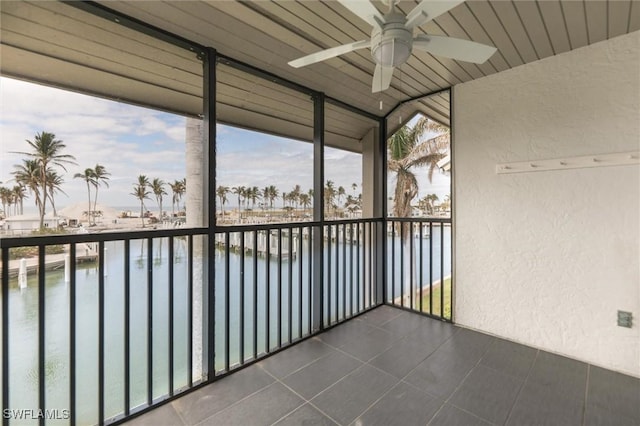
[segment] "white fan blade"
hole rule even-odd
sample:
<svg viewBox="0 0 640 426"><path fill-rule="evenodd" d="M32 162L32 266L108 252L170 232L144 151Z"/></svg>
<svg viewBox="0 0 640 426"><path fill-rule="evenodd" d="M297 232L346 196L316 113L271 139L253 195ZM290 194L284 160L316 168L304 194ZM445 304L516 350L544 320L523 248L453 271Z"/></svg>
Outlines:
<svg viewBox="0 0 640 426"><path fill-rule="evenodd" d="M443 36L428 35L428 36L421 35L416 37L413 42L413 48L418 49L436 55L458 60L480 64L488 60L497 50L497 48L468 40L459 39Z"/></svg>
<svg viewBox="0 0 640 426"><path fill-rule="evenodd" d="M314 53L289 62L288 64L294 68L298 68L332 58L346 53L365 48L370 47L370 40L363 40L331 48Z"/></svg>
<svg viewBox="0 0 640 426"><path fill-rule="evenodd" d="M383 22L383 16L372 3L368 0L338 0L342 5L348 9L353 13L370 24L375 27L379 26L378 22ZM377 22L375 18L379 19Z"/></svg>
<svg viewBox="0 0 640 426"><path fill-rule="evenodd" d="M417 27L445 13L459 4L463 3L465 0L452 0L448 1L436 0L423 0L412 10L407 15L407 22L405 26L410 29Z"/></svg>
<svg viewBox="0 0 640 426"><path fill-rule="evenodd" d="M392 77L394 71L394 67L384 67L378 64L375 69L372 84L372 93L375 93L383 91L389 88Z"/></svg>

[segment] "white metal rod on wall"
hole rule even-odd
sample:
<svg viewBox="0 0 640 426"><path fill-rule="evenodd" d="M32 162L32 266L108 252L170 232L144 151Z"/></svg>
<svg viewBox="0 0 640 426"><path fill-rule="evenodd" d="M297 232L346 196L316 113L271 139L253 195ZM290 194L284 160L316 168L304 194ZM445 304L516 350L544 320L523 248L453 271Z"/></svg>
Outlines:
<svg viewBox="0 0 640 426"><path fill-rule="evenodd" d="M585 168L614 166L631 165L635 165L640 164L640 151L604 154L585 156L570 157L555 159L515 162L496 164L496 174L520 173L559 170Z"/></svg>

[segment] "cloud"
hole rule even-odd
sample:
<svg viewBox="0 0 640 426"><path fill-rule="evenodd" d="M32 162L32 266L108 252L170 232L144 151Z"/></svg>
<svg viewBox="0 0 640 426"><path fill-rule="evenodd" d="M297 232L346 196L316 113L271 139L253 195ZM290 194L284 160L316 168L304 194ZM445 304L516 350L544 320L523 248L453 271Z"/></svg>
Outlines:
<svg viewBox="0 0 640 426"><path fill-rule="evenodd" d="M31 151L25 139L33 140L36 133L43 131L53 132L66 146L65 153L73 155L78 165L69 165L66 172L59 170L65 180L63 190L68 196L61 194L56 198L60 206L86 200L86 183L73 177L75 173L82 173L86 168L101 164L110 172L109 188L100 188L99 202L120 206L135 205L135 198L129 195L137 175L143 174L169 181L182 178L186 175L184 146L185 134L185 118L180 116L11 79L2 77L0 81L0 153L0 181L10 186L15 163L19 165L24 155L11 153L17 151ZM34 200L27 199L24 206L32 205Z"/></svg>
<svg viewBox="0 0 640 426"><path fill-rule="evenodd" d="M99 203L116 207L136 206L137 200L130 194L139 174L147 175L151 179L157 177L171 183L186 176L185 155L185 117L6 78L0 76L0 181L5 182L12 178L13 166L19 163L24 156L10 152L30 150L24 139L32 139L37 132L45 131L52 132L67 145L65 152L75 156L77 164L67 167L63 189L69 196L60 194L55 201L60 206L86 201L86 182L73 176L98 163L104 166L111 175L107 186L99 189ZM313 148L312 144L217 124L217 184L228 186L256 186L260 188L273 184L282 191L289 191L296 185L301 185L305 191L313 187ZM362 184L362 156L328 147L325 151L325 180L332 180L338 186L343 186L350 195L352 183ZM27 199L24 206L33 205L33 200Z"/></svg>

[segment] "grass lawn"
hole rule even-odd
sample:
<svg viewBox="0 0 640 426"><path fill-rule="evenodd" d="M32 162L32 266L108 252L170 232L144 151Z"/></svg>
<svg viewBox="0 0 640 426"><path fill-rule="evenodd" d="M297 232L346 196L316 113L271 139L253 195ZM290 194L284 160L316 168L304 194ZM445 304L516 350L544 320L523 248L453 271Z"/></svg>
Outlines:
<svg viewBox="0 0 640 426"><path fill-rule="evenodd" d="M441 315L441 309L440 302L442 287L438 286L433 288L432 301L432 309L430 312L429 305L430 295L428 289L423 292L422 305L423 307L422 312L429 313L435 316L442 316L447 319L451 319L451 307L452 303L451 286L451 278L446 278L444 282L444 299L443 303L444 307L444 315Z"/></svg>

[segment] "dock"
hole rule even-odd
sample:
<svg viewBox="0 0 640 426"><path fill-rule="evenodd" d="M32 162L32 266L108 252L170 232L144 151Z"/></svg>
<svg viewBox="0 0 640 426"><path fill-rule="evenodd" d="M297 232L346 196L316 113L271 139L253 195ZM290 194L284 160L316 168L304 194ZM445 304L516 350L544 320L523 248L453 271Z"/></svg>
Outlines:
<svg viewBox="0 0 640 426"><path fill-rule="evenodd" d="M245 254L253 254L254 248L254 235L257 235L257 255L263 257L267 257L267 233L269 233L269 256L272 258L277 258L279 253L279 241L277 232L260 231L256 232L248 232L244 233L244 250ZM298 249L298 240L299 236L297 232L292 232L292 253L289 253L289 233L282 232L281 241L282 245L280 253L283 259L296 258ZM240 253L242 249L241 238L241 233L235 232L229 234L229 246L228 250L236 253ZM216 234L215 239L215 244L219 249L226 250L226 239L225 234Z"/></svg>
<svg viewBox="0 0 640 426"><path fill-rule="evenodd" d="M50 254L45 256L45 271L64 270L65 264L65 259L68 253L61 253L57 254ZM98 253L93 248L88 245L83 254L76 254L76 264L89 263L95 263L98 259ZM27 275L33 274L37 274L39 270L38 257L33 257L29 258L26 258L26 269ZM12 278L18 277L20 270L20 265L21 259L14 259L9 261L9 277ZM3 264L0 268L0 272L4 266ZM81 252L79 249L77 253Z"/></svg>

